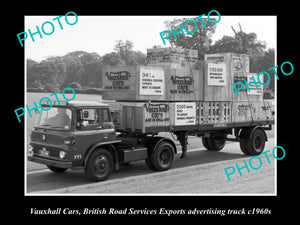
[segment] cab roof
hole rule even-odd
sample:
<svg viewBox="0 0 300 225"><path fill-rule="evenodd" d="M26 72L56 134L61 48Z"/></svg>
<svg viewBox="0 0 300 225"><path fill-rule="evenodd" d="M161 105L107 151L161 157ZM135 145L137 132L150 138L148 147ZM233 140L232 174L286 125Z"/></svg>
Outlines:
<svg viewBox="0 0 300 225"><path fill-rule="evenodd" d="M49 105L56 107L62 107L66 106L73 107L106 107L109 105L101 102L89 101L69 101L71 102L65 101L59 101L59 102L55 100L50 102L47 100L43 100L41 103L42 106L51 106Z"/></svg>
<svg viewBox="0 0 300 225"><path fill-rule="evenodd" d="M109 105L107 104L94 101L71 101L67 103L68 106L73 107L90 107L88 106L95 107L106 107Z"/></svg>

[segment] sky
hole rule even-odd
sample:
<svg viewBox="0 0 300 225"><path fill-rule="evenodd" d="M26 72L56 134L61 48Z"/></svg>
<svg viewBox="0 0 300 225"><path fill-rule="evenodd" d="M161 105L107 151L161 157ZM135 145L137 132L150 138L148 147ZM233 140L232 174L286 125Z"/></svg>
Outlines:
<svg viewBox="0 0 300 225"><path fill-rule="evenodd" d="M159 33L165 30L164 21L176 18L194 18L200 15L172 16L79 16L76 24L74 16L68 18L69 23L75 25L68 25L65 20L64 16L59 19L63 28L62 30L57 20L52 20L60 15L55 15L51 16L25 16L25 30L28 34L28 28L33 33L37 31L36 25L38 26L42 34L42 38L37 34L33 35L35 41L33 42L29 35L25 41L25 58L29 58L38 61L43 60L50 56L62 56L69 52L80 50L90 52L97 52L100 56L112 52L117 40L129 40L133 42L134 46L133 50L138 50L146 54L147 49L155 45L159 45L164 46ZM276 30L277 16L221 16L221 19L217 25L216 31L212 37L213 42L220 39L225 35L234 36L231 26L237 31L239 30L239 22L244 32L248 33L253 32L257 34L257 39L267 43L267 48L276 48L276 40L277 32ZM40 26L47 21L51 21L54 26L54 30L52 34L48 35L43 34ZM45 23L44 28L45 32L51 33L52 28L50 23ZM169 46L167 41L165 47Z"/></svg>

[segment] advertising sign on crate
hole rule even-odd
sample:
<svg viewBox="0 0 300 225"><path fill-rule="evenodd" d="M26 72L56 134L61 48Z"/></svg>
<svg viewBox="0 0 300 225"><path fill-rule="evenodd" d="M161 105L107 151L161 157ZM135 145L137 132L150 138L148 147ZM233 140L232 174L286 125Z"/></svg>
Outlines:
<svg viewBox="0 0 300 225"><path fill-rule="evenodd" d="M139 91L140 95L164 95L165 79L164 72L163 70L151 69L145 67L141 67L139 73L140 83L139 88L140 86Z"/></svg>
<svg viewBox="0 0 300 225"><path fill-rule="evenodd" d="M196 123L196 102L176 102L175 105L175 126L186 125L195 125Z"/></svg>
<svg viewBox="0 0 300 225"><path fill-rule="evenodd" d="M257 83L258 88L253 82L253 77L257 77L257 74L255 73L250 73L248 74L247 75L247 79L248 87L250 90L249 92L248 90L248 95L262 95L263 91L263 89L262 85L258 82ZM263 77L261 79L263 80ZM261 81L263 82L265 81L263 81Z"/></svg>
<svg viewBox="0 0 300 225"><path fill-rule="evenodd" d="M208 63L208 77L207 82L208 80L208 85L213 86L226 86L226 65L224 64L222 64Z"/></svg>

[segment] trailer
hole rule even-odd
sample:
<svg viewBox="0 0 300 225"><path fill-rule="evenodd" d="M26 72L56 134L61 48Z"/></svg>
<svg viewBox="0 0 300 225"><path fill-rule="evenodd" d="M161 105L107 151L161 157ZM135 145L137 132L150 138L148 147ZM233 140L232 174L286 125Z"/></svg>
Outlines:
<svg viewBox="0 0 300 225"><path fill-rule="evenodd" d="M174 157L178 150L173 140L159 135L159 131L170 132L176 136L182 147L182 158L186 157L188 136L190 135L201 137L203 145L208 151L220 151L225 145L226 141L238 141L244 154L257 155L263 152L267 138L265 130L270 130L273 123L271 109L267 106L258 106L271 117L260 120L254 120L250 117L250 121L244 122L232 121L227 113L234 109L232 105L225 109L225 103L217 105L207 104L210 109L205 108L204 104L200 102L187 102L183 104L174 103L163 106L156 106L160 104L137 106L130 106L121 104L123 112L117 113L116 107L113 103L111 112L109 105L103 103L82 101L73 101L58 105L53 105L51 111L43 111L38 115L35 127L31 134L30 148L28 152L28 160L46 165L53 172L60 173L72 168L83 167L88 178L93 181L101 181L107 179L113 170L119 170L119 164L128 163L133 161L144 160L149 168L156 171L164 171L169 169L173 166ZM157 113L168 114L171 109L174 116L169 119L156 120L148 123L152 126L142 122L147 118L147 113ZM217 111L226 114L221 123L211 123L200 116L205 114L205 111L210 111L209 120L217 122ZM185 105L189 113L181 119L175 115L178 111L178 106L182 107ZM229 134L234 135L236 138L226 138ZM49 104L43 104L43 108L49 107ZM255 106L249 106L249 113ZM157 107L154 111L148 107ZM153 126L156 122L160 126ZM117 124L123 121L123 125ZM177 121L172 119L177 117ZM220 107L219 111L216 107ZM195 113L191 112L195 109ZM154 118L158 118L157 114Z"/></svg>
<svg viewBox="0 0 300 225"><path fill-rule="evenodd" d="M174 62L160 62L160 58L177 59L174 55L175 48L165 52L170 55L155 59L155 52L150 54L151 58L151 66L136 65L104 68L102 75L103 98L107 102L76 101L53 103L50 111L43 111L37 117L36 124L31 134L30 148L28 152L28 160L46 165L53 172L60 173L72 168L83 167L87 176L91 181L102 181L107 179L114 170L119 170L121 164L144 160L150 169L156 171L165 171L172 167L175 155L178 151L174 140L160 135L161 132L170 132L180 144L182 153L180 158L185 158L187 153L188 136L195 136L201 138L204 147L209 151L219 151L223 149L227 141L239 142L241 150L244 154L253 155L258 155L263 152L267 136L264 130L271 130L274 120L270 103L262 100L262 90L255 90L250 94L245 90L238 99L232 89L232 83L239 79L247 77L249 64L247 57L231 54L207 56L207 61L198 61L194 59L195 52L188 51L188 61L174 67ZM49 107L50 103L42 102L43 109ZM185 51L180 50L180 58ZM242 63L236 64L243 57ZM158 60L159 65L152 64Z"/></svg>

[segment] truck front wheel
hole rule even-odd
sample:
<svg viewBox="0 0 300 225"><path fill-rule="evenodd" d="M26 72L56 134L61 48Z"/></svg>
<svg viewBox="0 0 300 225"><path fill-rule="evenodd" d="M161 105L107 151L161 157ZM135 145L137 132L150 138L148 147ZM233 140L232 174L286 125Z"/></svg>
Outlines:
<svg viewBox="0 0 300 225"><path fill-rule="evenodd" d="M90 156L87 161L87 163L85 167L85 172L90 181L101 181L105 180L109 177L112 172L113 168L113 159L112 155L109 151L105 149L100 148L95 150L94 151Z"/></svg>
<svg viewBox="0 0 300 225"><path fill-rule="evenodd" d="M166 142L162 142L158 144L158 145L154 150L154 151L150 153L148 158L146 159L146 163L149 168L152 169L159 171L165 171L172 167L172 163L173 165L175 151L173 146L170 143Z"/></svg>

